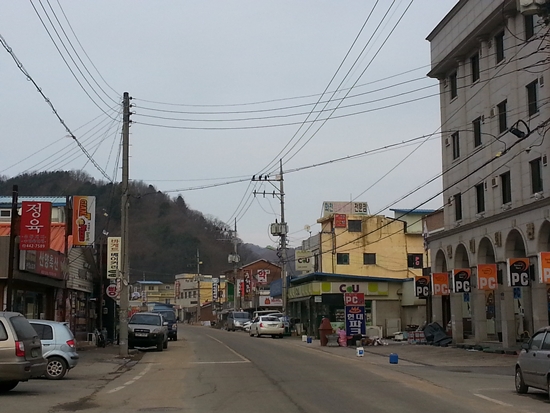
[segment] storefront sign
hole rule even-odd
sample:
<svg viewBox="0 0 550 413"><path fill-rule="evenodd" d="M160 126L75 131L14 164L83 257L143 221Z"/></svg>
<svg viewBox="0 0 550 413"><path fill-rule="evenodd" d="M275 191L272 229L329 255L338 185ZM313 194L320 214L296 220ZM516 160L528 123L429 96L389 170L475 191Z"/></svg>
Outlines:
<svg viewBox="0 0 550 413"><path fill-rule="evenodd" d="M362 335L366 334L365 319L365 305L361 306L345 306L346 318L346 335L350 336L358 334Z"/></svg>
<svg viewBox="0 0 550 413"><path fill-rule="evenodd" d="M282 307L282 299L269 296L259 296L259 304L258 302L259 307Z"/></svg>
<svg viewBox="0 0 550 413"><path fill-rule="evenodd" d="M251 294L252 290L252 285L250 273L249 271L245 270L244 273L244 288L243 295L248 296Z"/></svg>
<svg viewBox="0 0 550 413"><path fill-rule="evenodd" d="M432 273L432 294L435 296L450 295L449 282L449 273Z"/></svg>
<svg viewBox="0 0 550 413"><path fill-rule="evenodd" d="M48 251L50 246L51 202L44 202L22 201L20 232L20 244L19 249L23 250Z"/></svg>
<svg viewBox="0 0 550 413"><path fill-rule="evenodd" d="M550 284L550 252L540 252L538 257L539 265L539 282L545 284Z"/></svg>
<svg viewBox="0 0 550 413"><path fill-rule="evenodd" d="M507 271L508 285L514 287L518 287L529 286L530 282L529 258L509 258L507 261Z"/></svg>
<svg viewBox="0 0 550 413"><path fill-rule="evenodd" d="M115 298L118 296L118 292L116 284L109 284L106 288L106 295L111 298Z"/></svg>
<svg viewBox="0 0 550 413"><path fill-rule="evenodd" d="M51 250L49 251L22 251L20 257L20 262L19 269L23 271L46 276L51 278L63 280L67 278L68 272L68 262L65 256L59 252Z"/></svg>
<svg viewBox="0 0 550 413"><path fill-rule="evenodd" d="M94 196L73 196L73 218L72 222L73 228L73 245L77 247L84 246L89 246L93 245L95 236L95 211L96 201Z"/></svg>
<svg viewBox="0 0 550 413"><path fill-rule="evenodd" d="M296 271L301 271L309 273L313 271L314 264L314 260L313 255L311 251L307 251L295 250L295 267Z"/></svg>
<svg viewBox="0 0 550 413"><path fill-rule="evenodd" d="M344 214L335 214L334 217L334 227L337 228L347 228L347 216Z"/></svg>
<svg viewBox="0 0 550 413"><path fill-rule="evenodd" d="M420 298L424 298L430 296L431 290L431 278L428 276L415 276L415 296Z"/></svg>
<svg viewBox="0 0 550 413"><path fill-rule="evenodd" d="M259 269L261 270L257 270L257 274L256 277L258 284L267 284L268 276L270 274L270 270L268 269Z"/></svg>
<svg viewBox="0 0 550 413"><path fill-rule="evenodd" d="M497 264L479 264L477 267L477 290L495 290L497 287Z"/></svg>
<svg viewBox="0 0 550 413"><path fill-rule="evenodd" d="M338 202L325 201L323 204L323 218L333 214L363 215L368 214L368 204L365 202L352 202L346 201L342 202Z"/></svg>
<svg viewBox="0 0 550 413"><path fill-rule="evenodd" d="M180 297L181 285L179 280L176 280L174 286L175 295L175 299L179 299Z"/></svg>
<svg viewBox="0 0 550 413"><path fill-rule="evenodd" d="M344 302L345 306L364 306L365 302L365 297L364 293L344 293Z"/></svg>
<svg viewBox="0 0 550 413"><path fill-rule="evenodd" d="M219 279L212 279L212 299L213 301L217 301L218 299L218 294L219 282L218 284Z"/></svg>
<svg viewBox="0 0 550 413"><path fill-rule="evenodd" d="M455 293L469 293L471 290L470 284L471 270L469 269L454 269L453 272L453 287Z"/></svg>
<svg viewBox="0 0 550 413"><path fill-rule="evenodd" d="M121 269L121 237L107 237L107 279L116 279Z"/></svg>

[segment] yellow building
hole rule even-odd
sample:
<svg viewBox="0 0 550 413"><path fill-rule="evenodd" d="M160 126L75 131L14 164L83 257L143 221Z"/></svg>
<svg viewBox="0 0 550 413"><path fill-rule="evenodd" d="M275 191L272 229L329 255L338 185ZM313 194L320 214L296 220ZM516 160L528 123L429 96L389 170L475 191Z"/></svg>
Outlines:
<svg viewBox="0 0 550 413"><path fill-rule="evenodd" d="M174 304L175 300L175 296L174 283L165 283L158 281L137 281L134 287L131 299L140 300L143 302L155 302L169 304Z"/></svg>

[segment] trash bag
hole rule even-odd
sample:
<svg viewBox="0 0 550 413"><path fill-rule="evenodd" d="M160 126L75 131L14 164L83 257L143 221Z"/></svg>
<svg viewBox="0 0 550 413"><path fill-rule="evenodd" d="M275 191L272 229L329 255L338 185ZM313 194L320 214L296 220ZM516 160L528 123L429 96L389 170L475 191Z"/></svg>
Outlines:
<svg viewBox="0 0 550 413"><path fill-rule="evenodd" d="M442 326L435 322L432 323L428 324L424 327L424 334L427 342L433 344L439 345L443 345L448 344L452 342L452 338L448 336Z"/></svg>

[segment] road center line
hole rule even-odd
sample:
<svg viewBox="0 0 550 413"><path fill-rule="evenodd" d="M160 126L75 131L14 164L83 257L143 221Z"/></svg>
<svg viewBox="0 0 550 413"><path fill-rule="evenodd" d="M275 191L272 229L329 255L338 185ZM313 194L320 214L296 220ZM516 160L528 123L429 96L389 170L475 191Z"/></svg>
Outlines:
<svg viewBox="0 0 550 413"><path fill-rule="evenodd" d="M204 361L190 362L190 364L240 364L249 363L248 359L247 361Z"/></svg>
<svg viewBox="0 0 550 413"><path fill-rule="evenodd" d="M206 335L215 341L221 344L237 356L246 362L250 362L250 360L249 360L228 346L224 343L217 339L209 335Z"/></svg>
<svg viewBox="0 0 550 413"><path fill-rule="evenodd" d="M502 406L507 406L511 407L513 405L506 403L502 402L498 400L492 398L479 394L474 393L475 396L479 397L488 401L498 404Z"/></svg>

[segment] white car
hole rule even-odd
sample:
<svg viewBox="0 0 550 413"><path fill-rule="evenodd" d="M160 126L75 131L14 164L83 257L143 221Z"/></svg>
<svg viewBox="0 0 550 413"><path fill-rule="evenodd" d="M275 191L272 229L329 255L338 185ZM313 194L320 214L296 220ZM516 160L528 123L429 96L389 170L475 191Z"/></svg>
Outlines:
<svg viewBox="0 0 550 413"><path fill-rule="evenodd" d="M243 330L248 332L250 331L250 327L252 323L252 320L249 320L245 322L242 324L242 328L245 329Z"/></svg>
<svg viewBox="0 0 550 413"><path fill-rule="evenodd" d="M278 336L278 337L282 338L284 333L284 324L277 317L273 316L259 316L254 319L251 324L249 334L251 337L255 335L259 337L262 335L270 335L274 338Z"/></svg>

